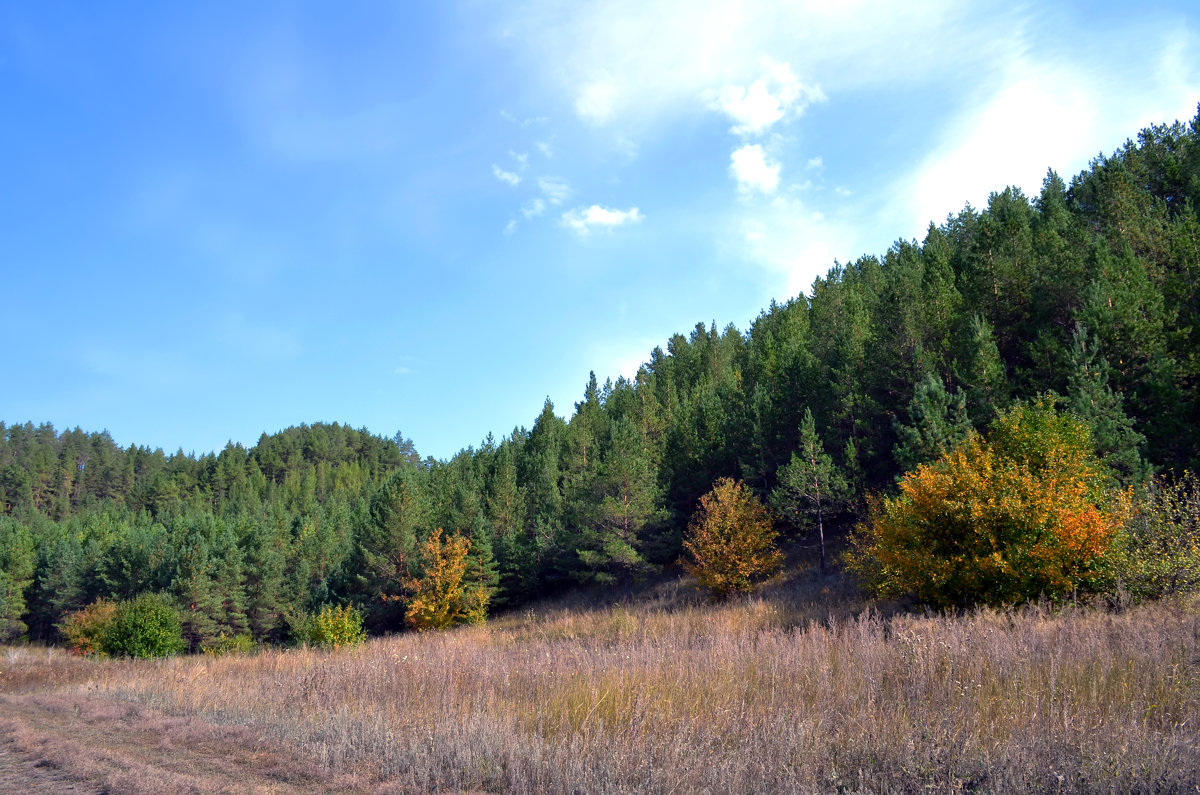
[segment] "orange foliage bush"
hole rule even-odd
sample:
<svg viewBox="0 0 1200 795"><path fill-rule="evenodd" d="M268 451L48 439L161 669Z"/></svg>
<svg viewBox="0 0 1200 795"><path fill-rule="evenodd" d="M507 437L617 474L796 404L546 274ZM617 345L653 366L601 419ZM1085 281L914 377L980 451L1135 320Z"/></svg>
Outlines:
<svg viewBox="0 0 1200 795"><path fill-rule="evenodd" d="M425 563L422 578L405 582L412 593L407 605L406 618L411 626L419 631L444 628L463 623L482 623L486 618L488 603L488 592L480 588L468 588L464 582L470 541L462 536L448 535L443 542L443 532L440 528L430 534L420 549Z"/></svg>
<svg viewBox="0 0 1200 795"><path fill-rule="evenodd" d="M684 547L691 557L680 560L683 567L718 599L737 593L748 593L754 589L756 581L770 575L780 568L783 557L776 545L777 534L770 514L757 498L739 481L723 478L715 483L711 491L700 498L700 506L690 522Z"/></svg>
<svg viewBox="0 0 1200 795"><path fill-rule="evenodd" d="M116 615L117 604L102 598L80 610L70 613L58 627L67 641L67 646L71 653L86 656L99 655L103 654L102 645L106 634Z"/></svg>
<svg viewBox="0 0 1200 795"><path fill-rule="evenodd" d="M986 440L975 433L939 460L907 473L900 482L898 496L872 499L868 522L859 525L848 564L884 595L909 593L926 602L942 605L1013 604L1043 595L1060 596L1085 586L1120 525L1118 501L1108 492L1106 474L1095 457L1087 427L1069 415L1057 413L1049 399L1015 408L998 419Z"/></svg>

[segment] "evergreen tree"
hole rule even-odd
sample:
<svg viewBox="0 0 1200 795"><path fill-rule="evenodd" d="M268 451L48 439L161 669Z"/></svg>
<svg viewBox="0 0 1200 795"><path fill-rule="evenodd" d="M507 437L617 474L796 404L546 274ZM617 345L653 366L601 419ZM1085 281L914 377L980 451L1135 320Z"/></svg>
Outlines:
<svg viewBox="0 0 1200 795"><path fill-rule="evenodd" d="M379 629L396 629L402 624L402 604L405 594L405 585L417 572L419 538L427 531L428 506L419 481L419 473L410 467L401 467L370 500L369 520L360 527L358 551L361 561L359 580L369 603L368 624Z"/></svg>
<svg viewBox="0 0 1200 795"><path fill-rule="evenodd" d="M834 464L832 457L826 454L811 411L806 408L800 429L801 447L792 454L791 462L779 472L779 482L772 494L772 502L798 529L806 524L806 516L815 520L818 534L820 570L824 575L826 564L826 555L824 531L824 519L847 507L850 495L846 479Z"/></svg>
<svg viewBox="0 0 1200 795"><path fill-rule="evenodd" d="M965 437L971 428L967 413L965 396L961 393L950 393L937 375L928 374L918 384L908 408L909 424L896 423L897 443L893 454L898 472L907 472L918 464L937 459Z"/></svg>
<svg viewBox="0 0 1200 795"><path fill-rule="evenodd" d="M1109 384L1107 360L1098 356L1097 348L1084 324L1076 324L1072 339L1072 368L1069 375L1068 406L1073 413L1088 424L1097 454L1102 462L1125 484L1143 481L1148 475L1139 451L1146 438L1134 429L1134 422L1124 413L1122 397L1113 391Z"/></svg>
<svg viewBox="0 0 1200 795"><path fill-rule="evenodd" d="M34 540L28 530L8 517L0 516L0 643L8 643L23 635L28 629L22 618L26 610L25 594L32 584L35 567L35 549Z"/></svg>
<svg viewBox="0 0 1200 795"><path fill-rule="evenodd" d="M571 562L567 554L573 547L568 538L564 518L562 457L567 429L566 423L554 413L553 404L547 399L523 446L518 468L519 479L524 489L527 505L525 513L526 537L523 542L535 579L542 587L559 585L566 580Z"/></svg>
<svg viewBox="0 0 1200 795"><path fill-rule="evenodd" d="M499 573L489 532L481 520L474 528L470 537L463 582L466 603L473 607L467 618L468 623L482 623L486 618L489 605L493 602L499 583Z"/></svg>
<svg viewBox="0 0 1200 795"><path fill-rule="evenodd" d="M618 582L628 591L629 584L655 568L644 556L648 533L667 515L661 507L657 479L637 428L630 419L613 421L610 431L611 442L587 483L586 494L581 496L578 512L581 523L577 552L582 568L574 572L580 580L609 584Z"/></svg>
<svg viewBox="0 0 1200 795"><path fill-rule="evenodd" d="M502 599L519 599L534 591L535 572L532 551L525 532L526 500L524 491L518 483L516 451L521 443L519 435L515 433L500 444L492 458L485 499L485 513L494 541L493 548L500 578Z"/></svg>
<svg viewBox="0 0 1200 795"><path fill-rule="evenodd" d="M1008 386L1004 365L990 324L978 314L971 316L966 327L960 355L957 360L956 378L966 391L968 416L976 429L986 427L1008 403Z"/></svg>
<svg viewBox="0 0 1200 795"><path fill-rule="evenodd" d="M282 614L286 611L299 609L284 595L284 579L290 548L285 527L281 526L283 516L273 517L269 514L260 516L242 515L237 521L239 544L243 552L245 611L248 628L257 641L280 641L283 634Z"/></svg>

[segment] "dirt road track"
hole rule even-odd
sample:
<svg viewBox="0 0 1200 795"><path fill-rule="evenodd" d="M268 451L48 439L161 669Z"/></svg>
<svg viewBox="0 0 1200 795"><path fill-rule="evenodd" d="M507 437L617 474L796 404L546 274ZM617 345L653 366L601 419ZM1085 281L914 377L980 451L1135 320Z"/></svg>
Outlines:
<svg viewBox="0 0 1200 795"><path fill-rule="evenodd" d="M101 791L95 787L72 781L51 768L29 761L13 750L10 744L6 743L0 747L0 792L9 793L45 793L49 795L60 795L60 793L97 793Z"/></svg>
<svg viewBox="0 0 1200 795"><path fill-rule="evenodd" d="M195 719L164 716L142 706L81 695L0 695L0 793L280 793L364 791L359 781L335 776L243 727L220 726Z"/></svg>

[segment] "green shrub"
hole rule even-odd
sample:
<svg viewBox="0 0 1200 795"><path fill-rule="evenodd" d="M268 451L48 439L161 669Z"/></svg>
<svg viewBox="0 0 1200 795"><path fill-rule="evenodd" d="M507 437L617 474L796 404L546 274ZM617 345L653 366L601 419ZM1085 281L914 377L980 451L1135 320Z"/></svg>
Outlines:
<svg viewBox="0 0 1200 795"><path fill-rule="evenodd" d="M171 656L185 649L180 619L175 608L165 596L158 594L143 594L131 600L118 604L110 625L102 640L102 650L111 655L144 658Z"/></svg>
<svg viewBox="0 0 1200 795"><path fill-rule="evenodd" d="M361 644L365 637L362 614L352 606L335 607L327 605L314 615L302 615L292 623L293 634L299 643L321 648L338 648L355 646Z"/></svg>
<svg viewBox="0 0 1200 795"><path fill-rule="evenodd" d="M1194 473L1186 472L1176 479L1161 477L1154 479L1147 493L1135 502L1127 520L1117 535L1106 559L1100 589L1113 594L1122 593L1136 600L1152 599L1176 593L1200 590L1200 479Z"/></svg>
<svg viewBox="0 0 1200 795"><path fill-rule="evenodd" d="M230 636L222 632L219 637L207 643L201 644L201 651L207 655L218 656L228 654L239 654L243 655L251 653L256 650L257 645L250 633L242 633Z"/></svg>
<svg viewBox="0 0 1200 795"><path fill-rule="evenodd" d="M68 648L71 653L86 656L103 655L103 641L113 621L117 608L116 603L104 599L100 599L81 610L70 613L58 627L67 641Z"/></svg>

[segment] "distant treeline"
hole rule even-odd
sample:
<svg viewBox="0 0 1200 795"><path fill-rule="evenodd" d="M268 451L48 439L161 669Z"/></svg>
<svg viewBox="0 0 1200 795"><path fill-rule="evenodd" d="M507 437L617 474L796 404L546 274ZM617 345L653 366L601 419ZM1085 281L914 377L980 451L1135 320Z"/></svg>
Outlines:
<svg viewBox="0 0 1200 795"><path fill-rule="evenodd" d="M866 492L889 489L900 474L933 457L968 428L983 429L1006 407L1051 391L1091 427L1099 454L1122 483L1137 483L1151 472L1195 467L1200 451L1200 114L1189 124L1154 126L1067 183L1051 171L1033 200L1012 188L992 195L985 210L968 207L917 241L899 241L883 255L836 265L803 296L767 307L746 332L702 324L655 349L633 380L589 381L568 422L547 402L532 424L441 461L422 459L401 435L388 439L335 424L301 426L201 457L118 445L106 434L0 423L0 639L53 639L64 616L100 598L123 600L148 591L170 594L182 611L189 642L248 632L261 641L285 641L296 621L328 604L357 604L375 632L400 629L412 582L434 563L421 558L425 540L437 527L471 541L466 578L495 603L514 605L577 582L623 583L679 557L683 530L699 499L719 477L736 477L768 501L798 446L806 410L812 413L821 444L857 499L846 501L843 518L853 516Z"/></svg>

